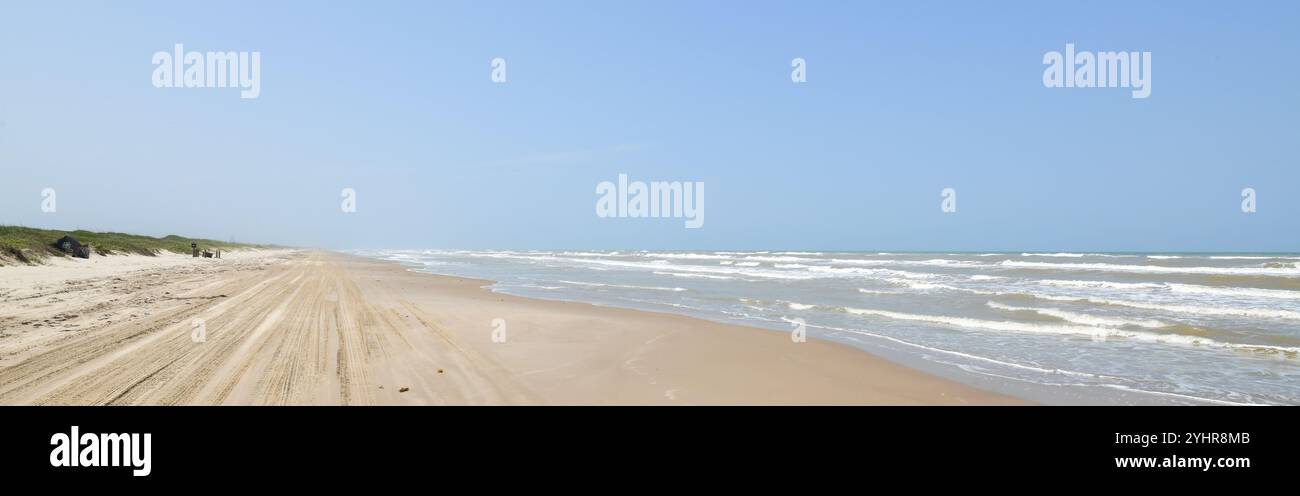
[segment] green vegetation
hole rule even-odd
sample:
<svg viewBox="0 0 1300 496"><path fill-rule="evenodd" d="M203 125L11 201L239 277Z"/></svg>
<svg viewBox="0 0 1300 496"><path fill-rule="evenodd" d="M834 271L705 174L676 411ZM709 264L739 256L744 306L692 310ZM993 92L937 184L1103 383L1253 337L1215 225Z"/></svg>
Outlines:
<svg viewBox="0 0 1300 496"><path fill-rule="evenodd" d="M81 230L69 231L48 230L16 226L0 226L0 265L19 263L24 264L39 263L49 257L64 257L68 256L55 246L55 241L66 235L70 235L81 243L93 245L95 255L132 254L155 256L164 251L186 254L191 252L191 243L197 243L201 249L217 249L228 250L240 248L255 248L263 246L190 238L174 235L158 238L113 232L101 233Z"/></svg>

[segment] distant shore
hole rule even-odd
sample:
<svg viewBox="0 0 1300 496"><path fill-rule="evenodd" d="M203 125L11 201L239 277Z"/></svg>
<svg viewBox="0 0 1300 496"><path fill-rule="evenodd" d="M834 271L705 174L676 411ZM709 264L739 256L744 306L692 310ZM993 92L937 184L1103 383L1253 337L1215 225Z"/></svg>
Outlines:
<svg viewBox="0 0 1300 496"><path fill-rule="evenodd" d="M276 250L238 250L217 261L174 255L94 257L90 260L56 260L47 266L0 267L0 404L649 404L1023 404L1021 400L979 390L914 370L843 345L813 339L795 344L787 334L674 315L511 296L484 290L489 281L414 273L395 263L324 252Z"/></svg>

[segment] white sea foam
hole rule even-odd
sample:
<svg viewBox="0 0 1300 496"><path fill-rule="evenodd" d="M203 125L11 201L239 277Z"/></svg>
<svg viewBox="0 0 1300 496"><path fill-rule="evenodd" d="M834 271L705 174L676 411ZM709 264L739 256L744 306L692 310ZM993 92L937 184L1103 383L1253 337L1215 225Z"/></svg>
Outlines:
<svg viewBox="0 0 1300 496"><path fill-rule="evenodd" d="M687 288L675 287L642 286L634 285L628 285L588 282L564 280L556 281L566 284L595 287L607 287L629 289L681 292L687 290Z"/></svg>
<svg viewBox="0 0 1300 496"><path fill-rule="evenodd" d="M1081 280L1053 280L1049 279L1037 281L1039 284L1064 287L1085 288L1102 289L1125 290L1138 290L1161 289L1167 287L1163 284L1157 283L1124 283L1105 281Z"/></svg>
<svg viewBox="0 0 1300 496"><path fill-rule="evenodd" d="M1100 289L1129 291L1138 290L1166 290L1172 293L1195 295L1206 295L1246 299L1250 298L1295 299L1300 300L1300 291L1226 286L1211 286L1175 283L1124 283L1103 281L1055 280L1039 280L1040 284L1055 286Z"/></svg>
<svg viewBox="0 0 1300 496"><path fill-rule="evenodd" d="M863 288L857 288L858 293L877 295L893 295L902 294L898 291L875 290Z"/></svg>
<svg viewBox="0 0 1300 496"><path fill-rule="evenodd" d="M1300 277L1300 270L1293 266L1283 267L1248 268L1234 267L1179 267L1098 263L1054 263L1007 260L999 263L1004 267L1066 271L1064 270L1169 274L1243 275L1254 276Z"/></svg>
<svg viewBox="0 0 1300 496"><path fill-rule="evenodd" d="M1036 298L1053 301L1063 301L1084 302L1096 304L1119 306L1178 314L1191 314L1207 316L1237 317L1300 320L1300 312L1277 309L1198 305L1189 305L1134 301L1092 297L1082 297L1036 294L1029 294Z"/></svg>
<svg viewBox="0 0 1300 496"><path fill-rule="evenodd" d="M1041 257L1064 258L1081 258L1086 257L1109 258L1133 258L1137 256L1133 255L1122 255L1112 254L1090 253L1078 253L1062 252L1060 253L1021 253L1021 257Z"/></svg>
<svg viewBox="0 0 1300 496"><path fill-rule="evenodd" d="M563 289L563 286L551 286L531 284L520 284L519 287L532 288L550 290L554 290Z"/></svg>
<svg viewBox="0 0 1300 496"><path fill-rule="evenodd" d="M1076 325L1045 324L1025 322L987 320L964 317L925 315L882 310L846 307L842 309L850 314L883 317L896 320L923 322L970 329L1009 332L1044 334L1068 334L1092 337L1128 337L1134 333L1113 329Z"/></svg>
<svg viewBox="0 0 1300 496"><path fill-rule="evenodd" d="M1001 292L991 291L953 286L951 285L912 279L898 278L885 278L884 282L900 286L919 291L949 291L985 295L993 295L1012 294Z"/></svg>
<svg viewBox="0 0 1300 496"><path fill-rule="evenodd" d="M934 279L942 277L938 274L897 270L895 269L863 268L830 267L818 266L808 266L806 269L808 273L824 275L845 276L860 276L872 278L879 278L898 277L912 279Z"/></svg>
<svg viewBox="0 0 1300 496"><path fill-rule="evenodd" d="M1074 335L1095 338L1119 338L1143 341L1196 346L1207 346L1257 351L1280 352L1290 354L1300 353L1300 348L1224 342L1202 337L1173 334L1164 334L1082 325L1067 325L1045 324L1010 321L998 321L959 317L913 314L891 311L845 307L844 311L852 314L883 317L896 320L923 322L967 329L1020 333Z"/></svg>
<svg viewBox="0 0 1300 496"><path fill-rule="evenodd" d="M1119 384L1097 384L1099 386L1131 392L1159 396L1163 396L1199 402L1229 406L1259 406L1259 403L1247 403L1207 398L1183 394L1134 388Z"/></svg>
<svg viewBox="0 0 1300 496"><path fill-rule="evenodd" d="M645 257L692 260L711 260L726 259L733 258L729 255L711 254L703 253L676 253L654 252L640 254L640 256Z"/></svg>
<svg viewBox="0 0 1300 496"><path fill-rule="evenodd" d="M685 273L667 272L661 272L657 271L652 274L688 278L699 278L721 280L732 280L736 279L735 277L706 274Z"/></svg>
<svg viewBox="0 0 1300 496"><path fill-rule="evenodd" d="M1209 259L1222 260L1300 260L1300 257L1282 256L1210 256Z"/></svg>
<svg viewBox="0 0 1300 496"><path fill-rule="evenodd" d="M1064 375L1102 379L1119 379L1115 377L1062 369L1051 369L995 359L983 356L924 345L888 336L856 329L816 324L805 324L810 328L816 328L865 336L927 351L946 354L1012 368L1052 375ZM783 318L787 323L793 323L793 319Z"/></svg>
<svg viewBox="0 0 1300 496"><path fill-rule="evenodd" d="M1175 293L1222 296L1236 298L1260 298L1283 299L1295 299L1300 300L1300 291L1263 289L1259 288L1227 287L1194 285L1171 283L1167 285L1171 291Z"/></svg>
<svg viewBox="0 0 1300 496"><path fill-rule="evenodd" d="M1090 315L1053 308L1033 308L1012 306L991 301L986 304L991 308L1008 311L1026 311L1057 318L1072 323L1091 326L1118 328L1133 326L1148 328L1158 328L1167 327L1171 324L1151 319L1123 319Z"/></svg>
<svg viewBox="0 0 1300 496"><path fill-rule="evenodd" d="M804 264L773 263L773 268L784 269L804 269L811 268L812 266Z"/></svg>
<svg viewBox="0 0 1300 496"><path fill-rule="evenodd" d="M819 260L815 258L788 256L747 256L742 258L747 261L766 262L770 262L774 263L781 262L815 262Z"/></svg>
<svg viewBox="0 0 1300 496"><path fill-rule="evenodd" d="M568 251L557 253L560 255L569 256L571 257L576 256L580 257L584 256L599 257L608 257L619 256L619 252L579 252Z"/></svg>
<svg viewBox="0 0 1300 496"><path fill-rule="evenodd" d="M981 268L990 266L985 262L979 262L958 260L944 259L910 260L886 259L853 259L833 258L828 261L833 264L865 266L879 267L877 266L893 266L895 265L906 266L939 267L970 268Z"/></svg>
<svg viewBox="0 0 1300 496"><path fill-rule="evenodd" d="M926 291L948 289L958 289L947 285L925 282L912 279L900 278L885 278L885 282L915 290Z"/></svg>
<svg viewBox="0 0 1300 496"><path fill-rule="evenodd" d="M655 271L653 273L668 272L701 273L735 277L735 276L777 279L807 279L815 276L794 272L757 269L751 268L738 268L726 266L676 265L663 260L657 260L650 262L633 262L617 260L559 259L559 261L630 269Z"/></svg>

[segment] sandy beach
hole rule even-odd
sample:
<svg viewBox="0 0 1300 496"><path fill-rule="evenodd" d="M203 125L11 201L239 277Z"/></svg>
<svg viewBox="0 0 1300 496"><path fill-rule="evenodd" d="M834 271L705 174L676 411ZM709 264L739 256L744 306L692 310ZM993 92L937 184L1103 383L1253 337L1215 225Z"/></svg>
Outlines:
<svg viewBox="0 0 1300 496"><path fill-rule="evenodd" d="M228 253L222 260L198 259L179 255L94 257L89 260L58 259L44 266L0 267L0 404L286 405L479 405L584 404L674 405L703 404L1019 404L1021 400L983 391L919 372L845 346L816 340L795 344L786 333L721 324L683 316L509 296L484 289L488 281L414 273L395 263L326 252L245 250ZM493 331L504 330L505 342L493 342Z"/></svg>

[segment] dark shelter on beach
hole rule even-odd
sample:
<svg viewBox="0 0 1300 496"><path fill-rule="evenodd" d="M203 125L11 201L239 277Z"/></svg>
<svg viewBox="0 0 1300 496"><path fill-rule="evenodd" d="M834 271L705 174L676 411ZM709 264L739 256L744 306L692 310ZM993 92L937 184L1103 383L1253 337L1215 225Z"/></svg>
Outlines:
<svg viewBox="0 0 1300 496"><path fill-rule="evenodd" d="M83 245L74 238L70 236L64 236L55 242L55 246L62 251L75 257L84 258L89 258L92 252L92 247L89 245Z"/></svg>

